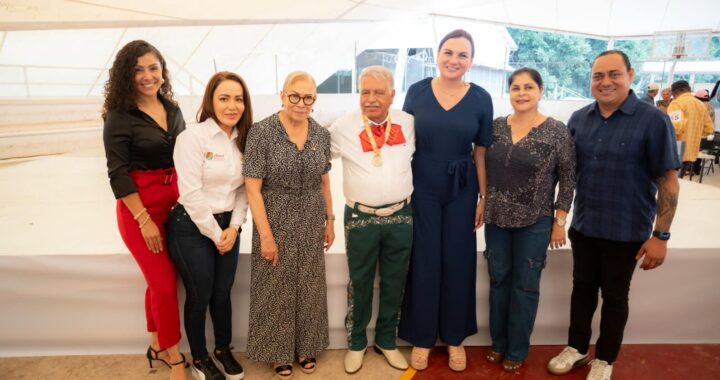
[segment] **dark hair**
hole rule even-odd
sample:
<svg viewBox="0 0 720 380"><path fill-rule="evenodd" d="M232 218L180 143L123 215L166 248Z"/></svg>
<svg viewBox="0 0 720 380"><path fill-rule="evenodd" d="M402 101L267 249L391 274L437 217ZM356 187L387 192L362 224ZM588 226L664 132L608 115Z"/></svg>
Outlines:
<svg viewBox="0 0 720 380"><path fill-rule="evenodd" d="M219 123L218 119L214 111L213 102L214 93L218 86L224 81L229 80L239 83L242 88L243 94L243 98L244 110L239 120L235 126L238 131L237 144L241 153L245 154L245 149L247 136L252 123L252 109L250 95L245 81L238 75L234 73L226 71L222 71L213 75L206 86L200 109L197 115L197 122L203 122L209 118L211 118Z"/></svg>
<svg viewBox="0 0 720 380"><path fill-rule="evenodd" d="M528 74L531 78L538 86L539 88L543 88L543 83L542 78L539 72L532 68L524 67L514 71L510 76L508 80L508 87L510 87L515 77L521 74Z"/></svg>
<svg viewBox="0 0 720 380"><path fill-rule="evenodd" d="M462 29L456 29L445 35L441 40L438 46L438 53L442 47L447 40L457 38L463 38L467 39L470 43L471 47L471 58L474 58L474 42L472 36L466 31Z"/></svg>
<svg viewBox="0 0 720 380"><path fill-rule="evenodd" d="M627 71L629 72L631 69L631 64L627 54L620 50L608 50L603 52L602 52L596 56L591 65L591 66L594 65L595 61L599 58L607 55L616 54L621 56L624 62Z"/></svg>
<svg viewBox="0 0 720 380"><path fill-rule="evenodd" d="M105 84L104 88L105 98L102 114L104 120L108 112L112 111L123 112L127 111L132 108L136 107L136 98L135 89L133 83L138 58L150 53L155 54L161 65L163 82L159 90L159 95L177 107L177 103L173 99L173 94L166 62L160 52L153 46L147 42L142 40L136 40L128 43L119 50L116 56L112 66L109 70L109 78Z"/></svg>
<svg viewBox="0 0 720 380"><path fill-rule="evenodd" d="M673 94L680 93L690 92L691 88L689 84L686 80L679 80L671 84L671 91Z"/></svg>

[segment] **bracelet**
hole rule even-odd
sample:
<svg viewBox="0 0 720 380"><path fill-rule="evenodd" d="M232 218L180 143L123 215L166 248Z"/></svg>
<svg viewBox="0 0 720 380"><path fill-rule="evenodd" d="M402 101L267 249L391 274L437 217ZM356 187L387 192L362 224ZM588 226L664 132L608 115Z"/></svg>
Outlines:
<svg viewBox="0 0 720 380"><path fill-rule="evenodd" d="M146 223L150 220L150 215L148 214L144 221L139 225L139 228L142 229Z"/></svg>
<svg viewBox="0 0 720 380"><path fill-rule="evenodd" d="M486 195L484 194L479 194L479 198L482 199L486 198Z"/></svg>
<svg viewBox="0 0 720 380"><path fill-rule="evenodd" d="M326 220L328 220L335 221L336 219L335 215L333 214L326 216Z"/></svg>
<svg viewBox="0 0 720 380"><path fill-rule="evenodd" d="M147 212L147 210L148 209L144 208L139 212L137 212L139 213L133 216L133 217L136 222L138 220L140 216L142 216L143 213Z"/></svg>

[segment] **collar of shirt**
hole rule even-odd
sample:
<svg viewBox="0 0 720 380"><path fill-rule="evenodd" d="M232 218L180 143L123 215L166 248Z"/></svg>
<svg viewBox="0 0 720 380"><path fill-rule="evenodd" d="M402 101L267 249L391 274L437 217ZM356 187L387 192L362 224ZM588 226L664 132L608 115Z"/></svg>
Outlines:
<svg viewBox="0 0 720 380"><path fill-rule="evenodd" d="M157 93L157 97L161 102L163 106L168 114L173 111L174 111L176 107L175 106L172 102L163 96ZM141 112L137 104L135 104L129 109L133 111Z"/></svg>
<svg viewBox="0 0 720 380"><path fill-rule="evenodd" d="M694 97L692 93L691 92L688 92L684 93L676 97L675 99L679 99L685 97L693 96Z"/></svg>
<svg viewBox="0 0 720 380"><path fill-rule="evenodd" d="M213 137L221 133L224 135L225 133L222 129L217 123L214 118L210 117L206 120L207 124L207 125L210 130ZM233 128L231 135L229 139L232 140L236 139L238 137L238 133L237 128Z"/></svg>
<svg viewBox="0 0 720 380"><path fill-rule="evenodd" d="M382 122L378 123L368 118L368 122L371 127L374 126L384 126L390 116L388 111L388 114L384 120Z"/></svg>
<svg viewBox="0 0 720 380"><path fill-rule="evenodd" d="M635 112L637 104L639 100L631 88L627 97L625 100L616 111L613 112L613 116L617 111L619 111L627 115L633 115ZM593 102L593 107L589 107L587 111L587 115L590 116L594 112L600 115L599 107L597 101Z"/></svg>

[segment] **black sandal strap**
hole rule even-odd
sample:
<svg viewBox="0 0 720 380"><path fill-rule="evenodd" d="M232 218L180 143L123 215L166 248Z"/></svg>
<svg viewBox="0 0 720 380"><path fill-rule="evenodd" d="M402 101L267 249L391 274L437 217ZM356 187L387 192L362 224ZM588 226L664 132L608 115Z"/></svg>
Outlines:
<svg viewBox="0 0 720 380"><path fill-rule="evenodd" d="M292 371L292 365L288 364L284 364L286 365L282 365L275 367L274 368L275 372L279 374L280 372L287 371Z"/></svg>
<svg viewBox="0 0 720 380"><path fill-rule="evenodd" d="M301 361L299 361L299 363L302 367L306 369L310 369L314 367L316 362L316 358L306 358ZM306 367L307 364L312 364L314 365L310 367Z"/></svg>
<svg viewBox="0 0 720 380"><path fill-rule="evenodd" d="M188 364L186 361L186 359L183 353L181 353L181 355L182 359L180 361L172 363L173 362L169 363L171 366L175 366L177 365L184 364L187 369Z"/></svg>
<svg viewBox="0 0 720 380"><path fill-rule="evenodd" d="M153 349L151 345L148 347L154 356L153 360L161 360L163 359L159 359L158 354L167 351L167 349L163 349L157 350Z"/></svg>

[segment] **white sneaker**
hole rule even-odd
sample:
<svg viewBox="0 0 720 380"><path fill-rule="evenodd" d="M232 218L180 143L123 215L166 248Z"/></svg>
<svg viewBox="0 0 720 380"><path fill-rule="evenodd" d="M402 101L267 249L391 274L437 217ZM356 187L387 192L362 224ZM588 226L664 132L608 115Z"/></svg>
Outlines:
<svg viewBox="0 0 720 380"><path fill-rule="evenodd" d="M344 366L345 372L349 374L353 374L357 372L361 369L363 363L363 359L366 351L365 349L359 351L347 350L344 360Z"/></svg>
<svg viewBox="0 0 720 380"><path fill-rule="evenodd" d="M560 353L549 361L547 367L548 371L556 375L563 375L568 373L573 369L588 363L589 359L588 354L580 354L574 347L566 346Z"/></svg>
<svg viewBox="0 0 720 380"><path fill-rule="evenodd" d="M590 362L591 369L586 378L586 380L611 380L611 376L613 368L613 366L605 361L597 359L595 359Z"/></svg>

